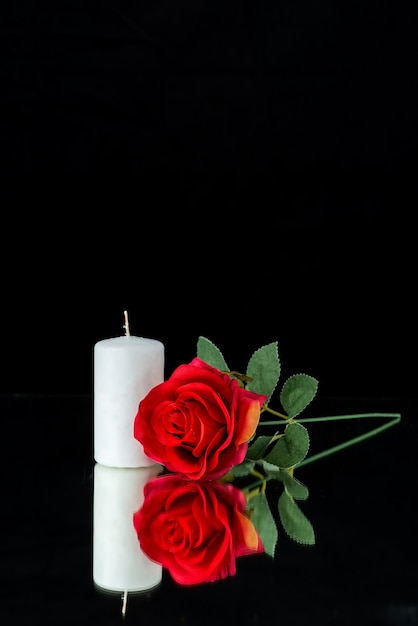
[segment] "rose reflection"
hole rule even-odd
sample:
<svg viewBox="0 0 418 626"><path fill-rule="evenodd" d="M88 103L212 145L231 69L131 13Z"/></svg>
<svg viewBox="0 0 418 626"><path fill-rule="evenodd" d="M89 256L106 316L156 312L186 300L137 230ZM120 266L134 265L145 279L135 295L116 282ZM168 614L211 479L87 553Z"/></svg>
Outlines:
<svg viewBox="0 0 418 626"><path fill-rule="evenodd" d="M264 551L262 542L254 526L245 513L246 499L242 491L234 486L217 480L209 481L192 481L177 474L165 474L153 478L144 485L144 499L142 505L133 515L133 523L141 549L154 562L160 564L169 571L173 579L181 585L194 585L223 579L236 573L236 559L241 556L260 553Z"/></svg>

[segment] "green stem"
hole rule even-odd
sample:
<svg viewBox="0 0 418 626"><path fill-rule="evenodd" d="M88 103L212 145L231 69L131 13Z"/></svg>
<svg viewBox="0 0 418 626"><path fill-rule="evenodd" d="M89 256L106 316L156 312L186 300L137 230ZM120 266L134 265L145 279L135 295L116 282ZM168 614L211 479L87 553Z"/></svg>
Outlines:
<svg viewBox="0 0 418 626"><path fill-rule="evenodd" d="M283 420L287 420L288 418L289 417L279 412L272 409L267 405L264 405L261 410L260 413L267 412L282 418L282 421L277 423L283 423ZM265 423L267 422L263 422L261 423Z"/></svg>
<svg viewBox="0 0 418 626"><path fill-rule="evenodd" d="M299 419L295 418L294 419L299 423L317 422L324 421L335 421L348 419L367 418L371 417L392 418L396 418L396 423L400 421L401 416L397 413L362 413L360 414L355 414L341 415L320 417L306 418ZM273 425L281 425L284 423L282 419L279 421L260 421L258 426ZM285 418L287 421L292 418Z"/></svg>
<svg viewBox="0 0 418 626"><path fill-rule="evenodd" d="M373 429L368 432L350 439L340 444L338 444L314 455L308 456L297 465L298 468L308 464L319 460L346 448L361 442L375 435L400 422L401 418L401 414L397 413L377 413L367 413L327 416L312 418L297 419L297 423L302 423L326 421L336 421L350 419L357 419L378 417L388 419L389 421ZM283 424L283 421L271 421L267 422L260 422L259 425L278 425Z"/></svg>
<svg viewBox="0 0 418 626"><path fill-rule="evenodd" d="M396 420L395 423L399 422L402 416L398 413L376 413L367 413L353 414L343 415L329 416L312 418L308 418L296 419L300 423L304 423L320 421L335 421L349 419L365 418L376 417L394 419Z"/></svg>
<svg viewBox="0 0 418 626"><path fill-rule="evenodd" d="M266 483L273 477L269 476L266 476L261 479L256 481L255 481L249 485L243 488L242 490L246 496L246 497L256 488L264 483Z"/></svg>
<svg viewBox="0 0 418 626"><path fill-rule="evenodd" d="M391 418L389 422L385 423L378 427L373 429L366 433L353 438L335 446L329 448L317 454L307 457L297 465L298 468L307 464L321 459L337 452L350 446L361 442L375 435L400 422L401 418L401 414L383 413L372 413L370 414L356 414L349 416L332 416L328 418L316 418L317 420L328 421L339 419L378 417ZM316 421L315 419L309 420L299 420L302 421Z"/></svg>
<svg viewBox="0 0 418 626"><path fill-rule="evenodd" d="M342 443L329 448L314 455L309 456L296 465L296 469L313 462L317 461L365 440L379 433L400 422L402 416L397 413L368 413L366 414L359 414L323 417L304 420L305 421L330 421L344 419L378 417L389 418L391 420L363 434L350 439ZM268 475L254 482L243 490L246 493L248 493L258 486L265 482L269 481L272 477Z"/></svg>

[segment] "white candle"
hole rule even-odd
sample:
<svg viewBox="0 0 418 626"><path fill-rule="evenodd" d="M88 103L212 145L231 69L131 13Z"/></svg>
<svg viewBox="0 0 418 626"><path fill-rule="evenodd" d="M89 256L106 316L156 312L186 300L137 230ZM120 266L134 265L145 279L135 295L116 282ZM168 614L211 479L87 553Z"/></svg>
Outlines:
<svg viewBox="0 0 418 626"><path fill-rule="evenodd" d="M141 550L133 523L133 515L143 504L143 488L146 482L161 471L161 466L157 465L145 468L112 468L96 463L94 469L93 502L93 580L98 587L110 592L139 592L152 589L160 584L162 577L162 567L148 558Z"/></svg>
<svg viewBox="0 0 418 626"><path fill-rule="evenodd" d="M101 464L114 467L145 467L154 463L144 453L142 445L134 438L134 419L137 412L139 403L153 387L164 381L164 345L156 340L128 335L102 340L95 344L94 349L94 459Z"/></svg>

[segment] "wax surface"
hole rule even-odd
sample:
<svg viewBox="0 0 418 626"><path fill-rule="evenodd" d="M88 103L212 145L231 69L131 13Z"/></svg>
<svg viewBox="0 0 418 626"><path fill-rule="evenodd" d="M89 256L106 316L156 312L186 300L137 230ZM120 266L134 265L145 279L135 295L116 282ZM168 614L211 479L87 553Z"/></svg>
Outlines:
<svg viewBox="0 0 418 626"><path fill-rule="evenodd" d="M162 468L158 465L146 468L112 468L95 463L94 471L93 516L93 579L96 585L108 591L135 592L147 590L157 586L162 580L162 567L148 558L141 550L133 524L133 513L141 507L143 502L143 487L148 480L158 474Z"/></svg>
<svg viewBox="0 0 418 626"><path fill-rule="evenodd" d="M121 336L100 341L94 345L94 460L100 464L115 467L145 467L154 463L144 454L142 445L133 437L133 426L139 403L152 387L164 381L164 345L157 340L133 336Z"/></svg>

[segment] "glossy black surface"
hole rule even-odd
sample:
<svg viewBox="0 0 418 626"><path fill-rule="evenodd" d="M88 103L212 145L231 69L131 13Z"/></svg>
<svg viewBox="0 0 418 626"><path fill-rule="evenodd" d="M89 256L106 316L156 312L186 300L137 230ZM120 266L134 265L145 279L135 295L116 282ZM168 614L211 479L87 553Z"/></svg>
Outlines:
<svg viewBox="0 0 418 626"><path fill-rule="evenodd" d="M315 547L302 547L289 540L280 528L276 559L261 555L238 558L236 575L224 581L193 587L178 587L164 570L161 584L155 591L138 596L128 594L126 615L122 617L122 596L99 592L92 580L92 499L93 495L92 406L91 396L0 396L0 408L2 423L2 511L0 605L2 623L71 625L128 623L153 626L233 624L249 625L274 623L290 626L309 623L347 625L413 625L418 621L417 559L416 458L418 399L380 398L318 398L309 410L312 416L367 412L399 412L403 416L400 423L373 438L300 469L295 475L309 487L310 495L302 507L316 529ZM375 422L365 421L360 425L345 421L309 426L312 454L375 426Z"/></svg>

